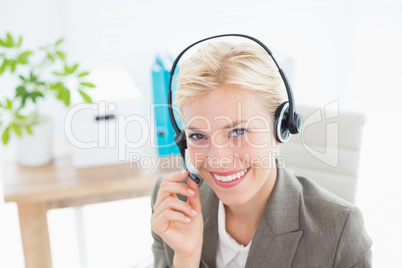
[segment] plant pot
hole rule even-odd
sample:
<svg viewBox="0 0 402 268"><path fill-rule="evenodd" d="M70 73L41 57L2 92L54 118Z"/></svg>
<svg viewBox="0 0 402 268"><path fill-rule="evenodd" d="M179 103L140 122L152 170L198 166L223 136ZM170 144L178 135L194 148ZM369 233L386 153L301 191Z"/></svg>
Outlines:
<svg viewBox="0 0 402 268"><path fill-rule="evenodd" d="M17 163L23 166L33 167L45 165L51 161L53 157L53 126L52 121L50 117L42 116L40 123L36 124L32 126L32 135L25 133L22 137L17 139L16 143L17 147Z"/></svg>

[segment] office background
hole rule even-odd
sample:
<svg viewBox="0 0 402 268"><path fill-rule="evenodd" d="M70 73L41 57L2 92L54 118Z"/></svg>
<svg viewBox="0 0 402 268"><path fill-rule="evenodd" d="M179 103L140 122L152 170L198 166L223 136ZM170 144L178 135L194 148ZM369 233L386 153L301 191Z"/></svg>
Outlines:
<svg viewBox="0 0 402 268"><path fill-rule="evenodd" d="M105 68L125 68L142 94L143 103L150 104L152 100L151 68L157 53L169 53L174 56L189 43L210 35L235 32L249 34L265 42L275 52L290 58L293 64L291 79L297 102L323 106L339 99L340 109L363 111L368 116L363 135L363 144L357 203L364 213L367 228L374 241L373 248L374 265L378 267L391 267L397 263L402 247L402 235L398 230L402 223L401 173L398 169L402 144L399 134L402 130L399 120L402 85L400 78L402 69L402 1L358 0L255 1L197 1L170 1L46 0L29 1L13 0L0 0L0 36L8 32L24 36L25 47L33 47L65 37L64 48L72 61L77 61L90 70ZM57 103L47 102L43 111L51 111L56 124L56 138L64 138L63 121L66 109ZM17 268L23 262L20 247L15 241L0 249L0 256L22 259L15 262ZM5 77L0 80L0 97L13 93L12 80ZM17 223L12 204L7 204L4 210L9 222ZM113 248L119 247L129 260L132 243L125 245L114 245ZM143 105L143 115L150 115L150 105ZM94 268L103 264L100 260L91 262ZM63 243L59 242L55 254L62 251ZM115 241L105 233L104 242ZM7 227L18 231L14 224L5 223ZM63 267L61 262L54 261L55 267ZM141 207L149 204L145 201L139 201ZM150 223L147 218L143 224ZM68 216L59 214L59 218ZM133 216L133 222L139 220Z"/></svg>

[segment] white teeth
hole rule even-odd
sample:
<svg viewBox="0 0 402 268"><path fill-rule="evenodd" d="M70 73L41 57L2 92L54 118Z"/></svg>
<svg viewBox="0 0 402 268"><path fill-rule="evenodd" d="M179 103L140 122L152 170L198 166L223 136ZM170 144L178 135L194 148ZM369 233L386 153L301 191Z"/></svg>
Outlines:
<svg viewBox="0 0 402 268"><path fill-rule="evenodd" d="M243 176L248 169L247 168L237 173L231 175L225 176L221 176L214 174L215 178L220 181L225 182L229 182L239 178Z"/></svg>

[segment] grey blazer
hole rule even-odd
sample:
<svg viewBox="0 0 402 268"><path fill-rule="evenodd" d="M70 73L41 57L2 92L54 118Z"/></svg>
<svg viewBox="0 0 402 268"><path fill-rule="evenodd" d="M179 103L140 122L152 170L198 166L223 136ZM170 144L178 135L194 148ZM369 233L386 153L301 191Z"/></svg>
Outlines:
<svg viewBox="0 0 402 268"><path fill-rule="evenodd" d="M362 214L358 208L321 188L309 179L301 177L297 177L289 170L278 168L278 174L277 181L268 202L264 213L255 232L245 267L270 267L274 268L291 267L321 268L330 267L338 268L361 267L371 267L371 246L372 242L365 230ZM199 185L204 223L204 233L202 253L200 267L216 267L216 255L218 239L217 221L218 203L218 198L207 183ZM152 232L154 240L152 248L154 255L154 267L172 267L174 251L159 236ZM152 209L156 198L162 178L159 179L154 188L152 196Z"/></svg>

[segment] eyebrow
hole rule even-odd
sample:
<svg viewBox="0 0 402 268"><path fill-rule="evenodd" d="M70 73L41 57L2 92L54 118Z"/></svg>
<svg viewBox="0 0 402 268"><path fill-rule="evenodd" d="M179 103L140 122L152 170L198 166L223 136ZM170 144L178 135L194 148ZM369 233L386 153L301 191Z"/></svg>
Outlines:
<svg viewBox="0 0 402 268"><path fill-rule="evenodd" d="M222 128L223 129L230 129L239 125L243 123L248 122L244 120L240 121L234 121L234 122L227 125ZM203 132L199 129L194 127L189 126L191 127L189 127L185 129L193 131L198 132Z"/></svg>

